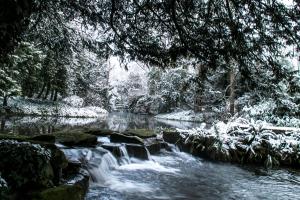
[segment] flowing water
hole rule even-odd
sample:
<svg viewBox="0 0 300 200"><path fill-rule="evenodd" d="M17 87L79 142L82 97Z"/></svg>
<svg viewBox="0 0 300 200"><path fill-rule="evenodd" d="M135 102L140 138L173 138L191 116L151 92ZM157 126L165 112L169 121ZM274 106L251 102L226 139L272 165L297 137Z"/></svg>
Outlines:
<svg viewBox="0 0 300 200"><path fill-rule="evenodd" d="M206 200L223 199L268 199L272 200L277 199L300 199L300 172L296 170L281 169L279 170L267 170L257 167L243 167L230 164L213 162L192 156L188 154L181 152L173 145L170 151L162 150L158 155L149 155L150 159L145 161L130 157L124 144L111 144L109 137L99 137L98 141L103 144L115 145L119 148L121 157L116 157L110 152L99 145L95 148L82 148L70 149L62 147L67 157L74 159L83 160L87 162L88 170L92 177L86 200L140 200L165 199L178 200L188 199L195 200L202 199ZM130 128L155 128L159 126L169 127L174 125L174 121L166 124L144 116L130 116L117 114L101 122L81 123L76 126L109 128L116 130L122 130ZM16 120L7 122L6 129L10 132L16 132L22 130L28 130L33 132L42 130L38 126L43 125L42 122L31 124L29 122L23 123L16 123ZM74 124L50 123L53 130L76 127ZM180 123L175 126L182 128L183 126L189 128L198 125L193 123L185 124ZM47 121L44 126L49 126ZM14 127L9 125L14 123ZM35 127L33 131L31 127Z"/></svg>

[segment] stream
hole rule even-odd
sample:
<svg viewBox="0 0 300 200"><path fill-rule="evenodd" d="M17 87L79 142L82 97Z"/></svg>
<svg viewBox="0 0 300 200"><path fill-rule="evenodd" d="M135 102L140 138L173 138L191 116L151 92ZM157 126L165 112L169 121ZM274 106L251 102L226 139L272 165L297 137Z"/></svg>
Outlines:
<svg viewBox="0 0 300 200"><path fill-rule="evenodd" d="M259 167L247 166L239 166L225 163L213 162L184 153L179 151L176 147L172 145L170 150L163 150L157 155L148 155L149 159L143 161L129 156L124 144L111 144L109 137L98 137L100 144L94 148L76 148L70 149L61 145L62 150L64 151L67 157L74 159L85 159L87 163L92 179L86 200L111 200L176 199L189 199L194 200L203 199L207 200L222 199L268 199L272 200L277 199L300 199L298 193L300 190L300 171L288 169L268 170ZM4 131L21 134L34 134L49 133L63 129L71 129L80 127L103 128L120 131L133 128L146 128L153 129L161 127L194 128L201 124L182 122L178 122L165 120L157 120L151 117L121 113L112 113L105 119L57 119L53 118L45 119L38 119L29 117L25 118L14 118L6 119L4 125L1 126ZM117 145L121 153L121 157L116 157L110 152L102 147L102 144Z"/></svg>

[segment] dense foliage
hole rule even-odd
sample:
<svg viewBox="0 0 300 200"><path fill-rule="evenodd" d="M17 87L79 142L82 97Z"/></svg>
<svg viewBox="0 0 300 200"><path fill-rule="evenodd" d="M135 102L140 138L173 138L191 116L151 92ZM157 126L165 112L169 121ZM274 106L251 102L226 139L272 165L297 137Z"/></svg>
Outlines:
<svg viewBox="0 0 300 200"><path fill-rule="evenodd" d="M288 83L287 95L292 98L294 103L299 90L299 82L295 77L294 71L287 69L282 61L293 53L299 51L300 37L300 6L299 1L293 1L288 4L280 0L269 1L233 0L207 0L203 1L185 0L132 0L128 1L110 0L97 0L75 1L55 0L51 1L41 0L36 0L29 3L22 3L18 1L5 6L11 8L11 6L20 7L20 23L28 28L22 34L25 47L19 44L19 48L13 53L20 57L24 52L33 57L29 58L23 57L18 61L8 62L9 58L1 56L1 77L9 77L2 80L0 84L1 96L7 96L21 94L28 97L34 97L55 100L60 96L71 95L88 96L87 102L92 102L108 95L108 89L105 85L108 76L106 70L97 71L97 77L102 75L104 84L93 85L88 79L94 82L98 79L90 74L95 74L96 67L111 55L117 55L125 62L131 59L140 60L148 64L157 66L161 68L182 66L183 60L188 60L189 64L196 68L197 74L193 81L188 81L189 86L178 86L177 90L198 87L190 91L197 93L195 99L185 95L186 100L174 93L175 88L171 88L165 85L166 90L162 91L174 102L200 100L199 107L203 104L202 97L213 91L221 92L225 99L229 99L230 105L230 111L234 111L234 100L246 93L252 93L251 98L260 100L278 92L277 84ZM217 88L210 82L216 77L220 79L216 81L223 83L222 87ZM271 97L279 102L287 96L279 94ZM25 74L21 81L16 77L19 73ZM11 25L21 28L12 20ZM21 29L15 31L15 36L19 35ZM179 78L173 75L171 82ZM108 100L97 104L106 105ZM36 50L41 51L40 55L35 54ZM9 23L1 20L1 25ZM93 59L89 59L90 54L94 54ZM214 76L220 72L221 76ZM188 105L196 102L187 102ZM184 75L180 79L185 80ZM25 4L26 9L22 10ZM15 38L11 33L10 37Z"/></svg>

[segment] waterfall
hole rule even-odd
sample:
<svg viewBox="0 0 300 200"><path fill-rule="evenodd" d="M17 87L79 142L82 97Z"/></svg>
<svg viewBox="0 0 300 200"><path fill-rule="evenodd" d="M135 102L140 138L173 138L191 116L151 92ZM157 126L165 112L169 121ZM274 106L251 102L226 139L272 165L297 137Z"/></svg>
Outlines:
<svg viewBox="0 0 300 200"><path fill-rule="evenodd" d="M130 158L129 156L125 145L121 145L119 148L121 156L121 164L130 164L131 162Z"/></svg>
<svg viewBox="0 0 300 200"><path fill-rule="evenodd" d="M112 179L112 170L116 169L119 165L117 160L110 152L103 149L102 149L99 151L93 152L94 154L92 159L90 160L89 165L89 171L93 181L100 184L105 184ZM104 155L103 153L104 151Z"/></svg>
<svg viewBox="0 0 300 200"><path fill-rule="evenodd" d="M151 157L151 155L147 147L145 147L145 149L147 153L148 160L152 160Z"/></svg>

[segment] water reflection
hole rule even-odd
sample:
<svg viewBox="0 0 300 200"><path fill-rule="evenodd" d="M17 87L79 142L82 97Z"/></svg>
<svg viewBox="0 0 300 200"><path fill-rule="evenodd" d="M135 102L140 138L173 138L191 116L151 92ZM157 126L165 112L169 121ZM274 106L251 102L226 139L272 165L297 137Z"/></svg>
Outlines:
<svg viewBox="0 0 300 200"><path fill-rule="evenodd" d="M135 129L140 128L153 129L161 127L166 128L193 128L201 125L199 123L183 122L167 120L160 120L156 119L152 116L131 114L132 113L110 113L108 116L100 118L80 118L46 117L48 118L40 117L11 117L7 118L3 117L1 119L1 132L8 132L17 134L28 135L46 134L50 134L56 131L72 129L85 128L91 128L108 129L122 132L129 129Z"/></svg>

